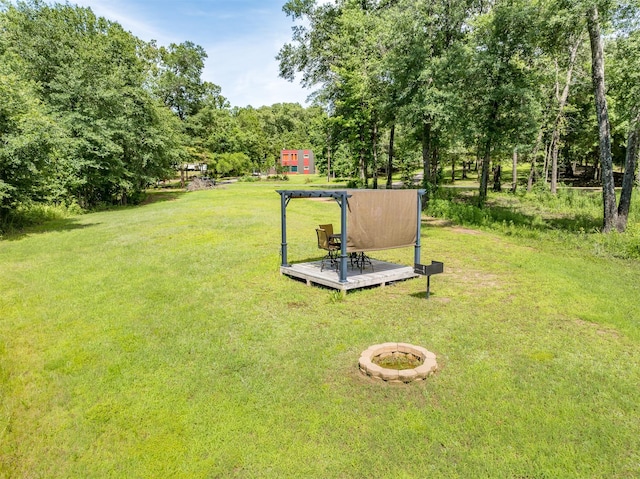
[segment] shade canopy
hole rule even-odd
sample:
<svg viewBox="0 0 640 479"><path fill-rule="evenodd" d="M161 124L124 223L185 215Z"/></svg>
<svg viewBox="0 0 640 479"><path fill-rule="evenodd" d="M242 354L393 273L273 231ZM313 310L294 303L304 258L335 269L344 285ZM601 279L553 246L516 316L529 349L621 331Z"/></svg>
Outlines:
<svg viewBox="0 0 640 479"><path fill-rule="evenodd" d="M414 245L414 264L420 263L420 226L421 200L424 190L277 190L281 197L281 225L282 239L281 248L282 266L288 266L287 243L287 221L286 209L290 200L296 198L333 198L341 207L340 258L340 282L346 282L347 257L349 253L381 250Z"/></svg>
<svg viewBox="0 0 640 479"><path fill-rule="evenodd" d="M374 251L411 246L415 245L417 236L416 220L418 212L418 204L416 200L416 190L350 190L347 202L348 207L347 226L347 252L353 252Z"/></svg>

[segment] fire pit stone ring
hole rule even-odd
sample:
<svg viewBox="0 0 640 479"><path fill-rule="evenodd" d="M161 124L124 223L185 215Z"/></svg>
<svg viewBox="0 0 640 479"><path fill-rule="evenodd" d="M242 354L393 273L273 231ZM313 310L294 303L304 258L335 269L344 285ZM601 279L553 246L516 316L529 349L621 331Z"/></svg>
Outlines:
<svg viewBox="0 0 640 479"><path fill-rule="evenodd" d="M362 373L373 378L389 382L402 383L423 380L436 371L437 365L435 354L422 347L406 343L396 343L390 342L371 346L361 353L359 360L359 368ZM383 367L375 363L382 359L390 357L397 358L402 356L409 357L415 360L419 365L414 368L406 369L392 369Z"/></svg>

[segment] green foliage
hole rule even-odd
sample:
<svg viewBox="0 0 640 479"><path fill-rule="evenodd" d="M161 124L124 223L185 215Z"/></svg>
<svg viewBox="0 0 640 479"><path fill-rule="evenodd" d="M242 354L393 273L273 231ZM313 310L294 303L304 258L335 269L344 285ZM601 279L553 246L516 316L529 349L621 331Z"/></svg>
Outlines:
<svg viewBox="0 0 640 479"><path fill-rule="evenodd" d="M318 131L325 115L318 107L305 109L301 105L288 103L262 107L258 109L250 107L229 109L227 105L218 105L214 103L208 103L194 115L188 118L185 124L185 130L196 150L206 157L218 154L243 154L250 159L252 170L266 172L278 163L281 149L310 149L321 152L322 146Z"/></svg>
<svg viewBox="0 0 640 479"><path fill-rule="evenodd" d="M37 97L36 86L31 82L23 82L12 69L16 64L0 64L0 144L0 222L13 209L22 203L48 199L58 199L60 186L58 174L64 169L64 162L60 157L63 149L62 132L53 116Z"/></svg>
<svg viewBox="0 0 640 479"><path fill-rule="evenodd" d="M201 75L207 55L204 48L189 41L180 44L171 43L168 48L162 47L158 48L159 66L156 72L154 91L162 101L169 108L183 121L188 117L196 113L203 102L208 85L202 82ZM212 85L214 92L219 93L219 87Z"/></svg>
<svg viewBox="0 0 640 479"><path fill-rule="evenodd" d="M4 216L0 222L0 239L5 235L9 236L18 235L26 228L47 224L52 225L59 221L67 220L77 216L83 212L77 204L63 205L54 205L38 203L34 203L28 204L22 203Z"/></svg>
<svg viewBox="0 0 640 479"><path fill-rule="evenodd" d="M165 109L152 98L147 87L149 66L144 44L117 24L95 16L90 9L58 4L50 7L36 0L9 6L0 16L4 28L1 56L20 80L22 90L28 89L37 100L26 101L24 106L40 104L55 127L51 127L48 139L32 130L28 135L39 150L39 161L54 164L53 173L34 166L33 179L49 190L49 199L75 200L83 206L129 202L138 198L149 183L167 176L183 153L177 124L167 114ZM26 164L18 151L5 143L2 154L16 164ZM31 112L32 121L24 122L22 128L37 128L36 114ZM47 199L34 187L30 193L31 200ZM15 169L26 173L27 166ZM15 115L22 110L11 107Z"/></svg>
<svg viewBox="0 0 640 479"><path fill-rule="evenodd" d="M243 153L220 153L212 155L213 164L211 165L217 176L241 176L250 172L251 168L251 163L248 156Z"/></svg>
<svg viewBox="0 0 640 479"><path fill-rule="evenodd" d="M392 128L399 132L395 141L406 146L384 169L399 171L407 183L412 183L409 164L422 166L424 184L440 185L442 163L454 153L481 158L480 201L485 200L491 167L499 167L514 150L531 153L537 161L556 157L551 167L554 192L558 165L567 169L583 164L598 169L597 128L590 75L589 45L584 34L587 11L594 3L557 0L546 2L513 1L509 2L443 1L419 2L408 0L363 2L340 0L333 2L289 1L282 9L295 20L303 20L279 54L281 76L293 81L300 72L304 86L318 88L315 97L330 113L327 141L332 153L349 151L346 163L338 154L334 163L343 173L367 185L367 177L375 176L382 166L380 141ZM606 38L613 77L612 127L614 164L624 165L628 120L636 125L639 111L633 72L637 70L635 39L638 7L637 3L607 2L598 4L606 30L614 33Z"/></svg>
<svg viewBox="0 0 640 479"><path fill-rule="evenodd" d="M452 189L443 188L427 205L426 212L434 217L448 219L459 225L484 228L511 236L526 238L544 238L564 244L571 244L574 248L589 251L595 251L598 255L628 259L640 259L638 248L640 241L640 207L635 206L630 213L629 228L625 233L601 235L600 228L602 221L602 199L601 194L573 190L569 188L561 188L556 196L545 190L515 196L508 194L493 194L483 207L478 206L476 196L458 192Z"/></svg>
<svg viewBox="0 0 640 479"><path fill-rule="evenodd" d="M261 178L258 176L252 176L244 175L246 176L242 176L237 180L240 182L256 182L261 181Z"/></svg>

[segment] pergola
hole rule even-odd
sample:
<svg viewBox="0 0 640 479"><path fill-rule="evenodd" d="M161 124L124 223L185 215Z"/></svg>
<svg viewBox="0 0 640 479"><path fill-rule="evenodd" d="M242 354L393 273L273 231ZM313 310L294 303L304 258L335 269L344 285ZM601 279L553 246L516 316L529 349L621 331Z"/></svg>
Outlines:
<svg viewBox="0 0 640 479"><path fill-rule="evenodd" d="M378 244L372 244L369 239L380 235L380 231L372 231L373 226L379 220L383 223L396 221L406 232L409 228L411 235L415 234L415 240L411 240L414 247L414 265L419 265L421 256L421 242L420 238L421 224L422 197L425 193L424 189L416 190L277 190L281 197L281 232L282 236L281 249L281 267L289 267L287 252L287 222L286 209L292 198L333 198L340 207L341 211L339 283L347 283L347 266L348 252L353 251L376 250L395 248L407 246L406 239L390 238L385 242ZM411 213L415 215L415 231L411 225L407 225L406 208L404 218L395 211L394 197L401 198L401 192L404 205L415 191L415 214L412 206ZM349 215L361 215L363 221L358 223L356 228L353 221L349 221ZM362 196L366 191L367 201L356 202L357 196ZM359 230L350 232L349 227L350 222L354 230ZM393 223L388 230L394 229ZM376 196L375 192L381 193Z"/></svg>

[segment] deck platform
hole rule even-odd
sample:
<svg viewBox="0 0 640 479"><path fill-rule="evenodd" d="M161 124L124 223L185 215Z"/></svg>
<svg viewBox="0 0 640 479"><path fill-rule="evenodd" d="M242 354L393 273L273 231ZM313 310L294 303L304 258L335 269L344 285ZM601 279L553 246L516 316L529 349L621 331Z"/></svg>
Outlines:
<svg viewBox="0 0 640 479"><path fill-rule="evenodd" d="M361 272L359 267L348 265L347 270L347 281L342 284L339 280L339 273L325 262L325 268L321 271L321 261L294 264L280 267L281 274L300 279L306 281L307 285L320 285L345 292L355 289L376 286L384 286L393 282L419 277L414 271L412 267L371 259L371 265L367 265Z"/></svg>

